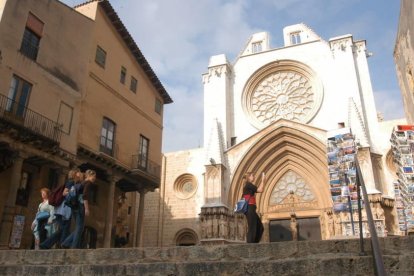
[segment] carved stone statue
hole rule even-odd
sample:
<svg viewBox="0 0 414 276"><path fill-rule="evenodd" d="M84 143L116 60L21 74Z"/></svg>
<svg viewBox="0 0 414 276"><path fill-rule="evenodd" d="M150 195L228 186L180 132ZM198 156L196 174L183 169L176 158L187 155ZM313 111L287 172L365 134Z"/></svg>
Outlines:
<svg viewBox="0 0 414 276"><path fill-rule="evenodd" d="M384 219L384 211L380 204L377 204L377 205L375 209L375 219Z"/></svg>
<svg viewBox="0 0 414 276"><path fill-rule="evenodd" d="M334 224L334 219L332 214L328 214L327 217L328 215L328 230L329 234L328 232L329 237L333 237L335 235Z"/></svg>
<svg viewBox="0 0 414 276"><path fill-rule="evenodd" d="M237 225L237 232L238 240L244 240L245 236L244 230L245 226L243 220L240 220L239 218Z"/></svg>
<svg viewBox="0 0 414 276"><path fill-rule="evenodd" d="M213 228L213 238L218 238L219 234L218 227L219 229L218 218L215 216L213 216L212 226Z"/></svg>
<svg viewBox="0 0 414 276"><path fill-rule="evenodd" d="M207 227L206 220L204 216L202 216L201 219L201 239L206 239L207 237Z"/></svg>
<svg viewBox="0 0 414 276"><path fill-rule="evenodd" d="M342 229L341 222L341 218L339 213L336 213L334 219L334 235L337 236L343 235L342 234Z"/></svg>
<svg viewBox="0 0 414 276"><path fill-rule="evenodd" d="M233 217L231 217L229 221L229 238L233 240L237 239L236 238L235 233L236 232L235 225L235 220L234 222L235 218Z"/></svg>
<svg viewBox="0 0 414 276"><path fill-rule="evenodd" d="M213 223L211 219L207 218L206 223L206 231L207 235L206 235L208 239L212 238L213 236Z"/></svg>
<svg viewBox="0 0 414 276"><path fill-rule="evenodd" d="M293 241L297 241L298 239L298 235L297 222L296 217L295 215L291 215L290 224L290 228L292 235L292 237Z"/></svg>
<svg viewBox="0 0 414 276"><path fill-rule="evenodd" d="M228 237L228 228L227 217L226 217L223 215L222 215L220 220L219 229L219 237L222 238L227 239Z"/></svg>

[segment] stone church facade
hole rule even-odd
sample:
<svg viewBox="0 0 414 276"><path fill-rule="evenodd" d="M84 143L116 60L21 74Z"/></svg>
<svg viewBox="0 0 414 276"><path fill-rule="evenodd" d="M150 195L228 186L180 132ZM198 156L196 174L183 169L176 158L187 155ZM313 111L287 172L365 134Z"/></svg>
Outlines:
<svg viewBox="0 0 414 276"><path fill-rule="evenodd" d="M371 204L389 234L399 234L396 227L392 183L396 176L389 158L391 128L396 122L384 122L378 119L369 72L367 59L370 55L363 40L356 40L350 35L332 38L326 41L303 23L284 28L284 47L271 48L269 35L264 32L252 35L235 61L231 64L224 55L211 56L207 71L202 77L204 88L204 147L164 154L161 187L157 192L147 194L144 224L144 246L161 246L244 242L246 229L244 217L233 213L233 207L241 196L243 185L242 177L247 172L256 172L257 182L261 182L260 173L265 171L267 180L264 192L257 195L258 210L265 228L262 242L275 241L270 238L289 222L292 209L301 221L309 239L328 239L341 237L340 231L332 228L348 218L333 213L333 203L330 189L327 155L327 140L331 134L346 129L351 130L359 150L357 154L368 191Z"/></svg>
<svg viewBox="0 0 414 276"><path fill-rule="evenodd" d="M399 85L401 90L405 113L407 120L409 124L414 124L414 53L413 49L414 41L413 30L414 18L413 14L414 8L414 4L412 1L402 0L400 7L400 14L397 34L394 51L394 59L396 66L397 76L399 81Z"/></svg>

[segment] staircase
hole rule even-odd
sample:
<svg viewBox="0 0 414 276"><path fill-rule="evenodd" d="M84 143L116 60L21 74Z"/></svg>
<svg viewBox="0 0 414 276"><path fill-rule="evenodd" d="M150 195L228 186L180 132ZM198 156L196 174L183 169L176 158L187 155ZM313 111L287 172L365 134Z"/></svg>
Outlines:
<svg viewBox="0 0 414 276"><path fill-rule="evenodd" d="M374 271L372 254L369 240L365 240L365 246L368 256L359 256L359 240L349 240L310 241L254 244L157 248L134 248L112 249L78 250L43 250L39 251L17 250L0 250L0 275L172 275L294 275L375 275ZM389 275L414 275L414 237L390 237L380 239L380 244L383 254L385 269Z"/></svg>

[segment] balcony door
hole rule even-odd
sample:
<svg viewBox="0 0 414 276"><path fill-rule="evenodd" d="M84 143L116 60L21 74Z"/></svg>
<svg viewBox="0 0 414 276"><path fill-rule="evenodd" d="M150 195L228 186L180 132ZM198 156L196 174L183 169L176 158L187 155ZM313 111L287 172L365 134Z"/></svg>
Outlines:
<svg viewBox="0 0 414 276"><path fill-rule="evenodd" d="M11 84L9 92L6 106L6 110L14 115L19 118L23 118L25 115L25 111L27 107L29 100L30 94L32 87L30 83L15 75L12 78Z"/></svg>
<svg viewBox="0 0 414 276"><path fill-rule="evenodd" d="M138 161L138 166L144 169L147 169L148 163L149 142L149 139L141 135L140 138L139 150Z"/></svg>
<svg viewBox="0 0 414 276"><path fill-rule="evenodd" d="M115 138L116 124L111 120L107 118L105 118L104 117L101 131L100 146L100 151L105 153L111 156L114 156L114 142Z"/></svg>

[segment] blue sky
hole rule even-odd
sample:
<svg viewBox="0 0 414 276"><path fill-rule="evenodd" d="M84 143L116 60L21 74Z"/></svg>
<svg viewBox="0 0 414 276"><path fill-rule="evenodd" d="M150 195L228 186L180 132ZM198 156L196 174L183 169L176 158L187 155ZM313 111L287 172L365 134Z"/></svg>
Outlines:
<svg viewBox="0 0 414 276"><path fill-rule="evenodd" d="M283 27L302 22L309 26L324 39L347 34L353 34L355 40L366 39L368 50L374 54L368 59L377 110L383 113L385 120L404 117L404 112L393 59L393 52L398 24L400 1L396 0L241 0L114 0L110 1L174 101L172 104L165 106L164 119L164 134L163 151L167 152L193 148L202 146L203 128L203 92L201 74L207 71L209 56L225 53L231 62L241 50L251 35L264 30L271 34L271 47L281 47L283 43L282 33ZM63 0L70 6L84 2L77 0Z"/></svg>

